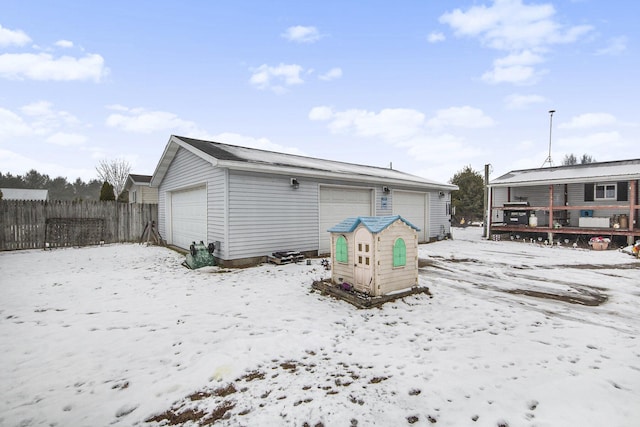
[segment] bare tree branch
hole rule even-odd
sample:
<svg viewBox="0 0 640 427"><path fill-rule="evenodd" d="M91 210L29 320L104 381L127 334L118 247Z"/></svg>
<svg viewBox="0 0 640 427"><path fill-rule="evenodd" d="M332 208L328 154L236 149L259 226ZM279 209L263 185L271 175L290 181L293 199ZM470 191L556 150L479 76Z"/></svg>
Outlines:
<svg viewBox="0 0 640 427"><path fill-rule="evenodd" d="M131 168L130 164L125 160L121 158L108 160L101 160L96 167L97 172L100 179L109 183L113 186L116 198L120 196L126 184L126 181L130 172Z"/></svg>

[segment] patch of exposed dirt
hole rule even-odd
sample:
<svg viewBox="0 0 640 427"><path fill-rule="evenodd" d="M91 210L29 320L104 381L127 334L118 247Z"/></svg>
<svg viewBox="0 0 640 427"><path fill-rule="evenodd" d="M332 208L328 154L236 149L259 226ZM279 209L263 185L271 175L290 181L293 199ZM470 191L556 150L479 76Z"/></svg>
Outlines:
<svg viewBox="0 0 640 427"><path fill-rule="evenodd" d="M366 402L355 393L358 388L374 387L390 378L386 376L372 376L372 371L362 372L373 367L347 363L343 361L336 362L325 352L320 354L307 350L301 360L285 359L273 359L268 365L261 365L221 387L215 388L206 388L190 394L175 403L166 412L146 418L145 422L155 422L161 425L191 425L206 426L214 424L220 420L227 420L235 417L249 415L255 408L242 403L260 399L259 407L287 404L296 407L311 403L318 394L329 399L343 399L348 392L346 399L354 405L364 406ZM293 385L301 371L317 374L319 383L315 384L303 383L299 386L306 395L288 395L287 390L277 385L281 382L274 379L277 375L290 376ZM266 375L265 372L278 371L276 375ZM325 381L321 380L324 371ZM241 394L237 395L239 389Z"/></svg>
<svg viewBox="0 0 640 427"><path fill-rule="evenodd" d="M445 276L449 273L460 280L460 274L469 276L469 284L479 288L516 295L520 295L588 306L600 306L608 301L607 289L602 287L583 284L576 284L560 280L555 280L543 277L534 276L517 270L523 270L561 268L570 268L600 270L621 268L632 269L640 268L640 264L602 265L585 264L571 265L539 266L527 266L527 268L520 268L505 264L491 264L491 266L498 265L509 269L502 271L504 275L512 278L514 283L522 282L531 283L531 288L512 288L495 286L490 284L495 278L495 272L485 274L471 271L465 272L463 267L454 266L460 263L477 263L481 261L465 258L455 259L440 257L430 257L430 259L419 259L419 266L439 269ZM566 286L567 290L551 288L544 283ZM477 282L477 276L486 277L486 282L482 283ZM418 274L429 274L424 269Z"/></svg>
<svg viewBox="0 0 640 427"><path fill-rule="evenodd" d="M588 306L598 306L604 303L608 300L608 296L600 293L587 293L583 291L579 294L572 295L568 294L561 294L531 290L521 289L514 289L512 290L505 290L503 291L512 294L524 295L539 298L549 299Z"/></svg>

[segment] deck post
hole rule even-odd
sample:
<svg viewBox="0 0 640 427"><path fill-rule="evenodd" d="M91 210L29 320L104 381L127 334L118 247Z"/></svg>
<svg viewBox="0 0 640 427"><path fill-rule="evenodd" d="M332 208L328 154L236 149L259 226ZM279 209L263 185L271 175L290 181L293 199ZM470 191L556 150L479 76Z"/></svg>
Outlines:
<svg viewBox="0 0 640 427"><path fill-rule="evenodd" d="M553 184L549 184L549 222L548 226L552 231L553 229L553 205L554 191ZM553 231L548 232L548 239L550 244L553 245Z"/></svg>
<svg viewBox="0 0 640 427"><path fill-rule="evenodd" d="M637 180L630 180L630 198L629 196L630 203L630 208L628 224L628 228L630 233L627 237L627 242L629 245L634 244L634 239L633 232L635 224L635 205L639 202L636 200L637 188Z"/></svg>

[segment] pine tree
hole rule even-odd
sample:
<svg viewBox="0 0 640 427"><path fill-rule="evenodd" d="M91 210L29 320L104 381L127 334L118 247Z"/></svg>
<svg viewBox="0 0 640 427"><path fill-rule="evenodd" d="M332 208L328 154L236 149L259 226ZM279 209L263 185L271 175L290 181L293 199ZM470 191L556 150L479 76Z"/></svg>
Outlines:
<svg viewBox="0 0 640 427"><path fill-rule="evenodd" d="M100 197L99 200L102 201L114 201L116 200L113 187L109 182L105 181L102 185L100 193Z"/></svg>
<svg viewBox="0 0 640 427"><path fill-rule="evenodd" d="M467 221L482 220L483 216L484 180L482 176L479 172L473 170L470 166L466 166L460 172L459 170L449 182L456 185L460 188L451 192L452 201L452 205L455 210L455 215L456 219L463 218Z"/></svg>

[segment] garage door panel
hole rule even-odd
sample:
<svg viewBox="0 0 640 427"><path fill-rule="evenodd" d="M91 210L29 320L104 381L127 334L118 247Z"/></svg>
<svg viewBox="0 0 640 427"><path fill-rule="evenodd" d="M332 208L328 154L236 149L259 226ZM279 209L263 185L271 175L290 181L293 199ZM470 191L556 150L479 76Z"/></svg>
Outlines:
<svg viewBox="0 0 640 427"><path fill-rule="evenodd" d="M349 217L366 216L372 215L372 191L368 189L345 188L333 187L321 187L320 192L320 236L319 253L330 253L330 235L326 230Z"/></svg>
<svg viewBox="0 0 640 427"><path fill-rule="evenodd" d="M182 248L187 249L193 241L207 240L207 229L206 224L207 214L206 191L206 187L200 187L195 189L172 192L171 199L172 243L177 246Z"/></svg>
<svg viewBox="0 0 640 427"><path fill-rule="evenodd" d="M393 214L401 216L419 228L418 236L419 242L425 242L427 239L427 216L426 193L419 193L398 191L394 191L392 200L393 206Z"/></svg>

